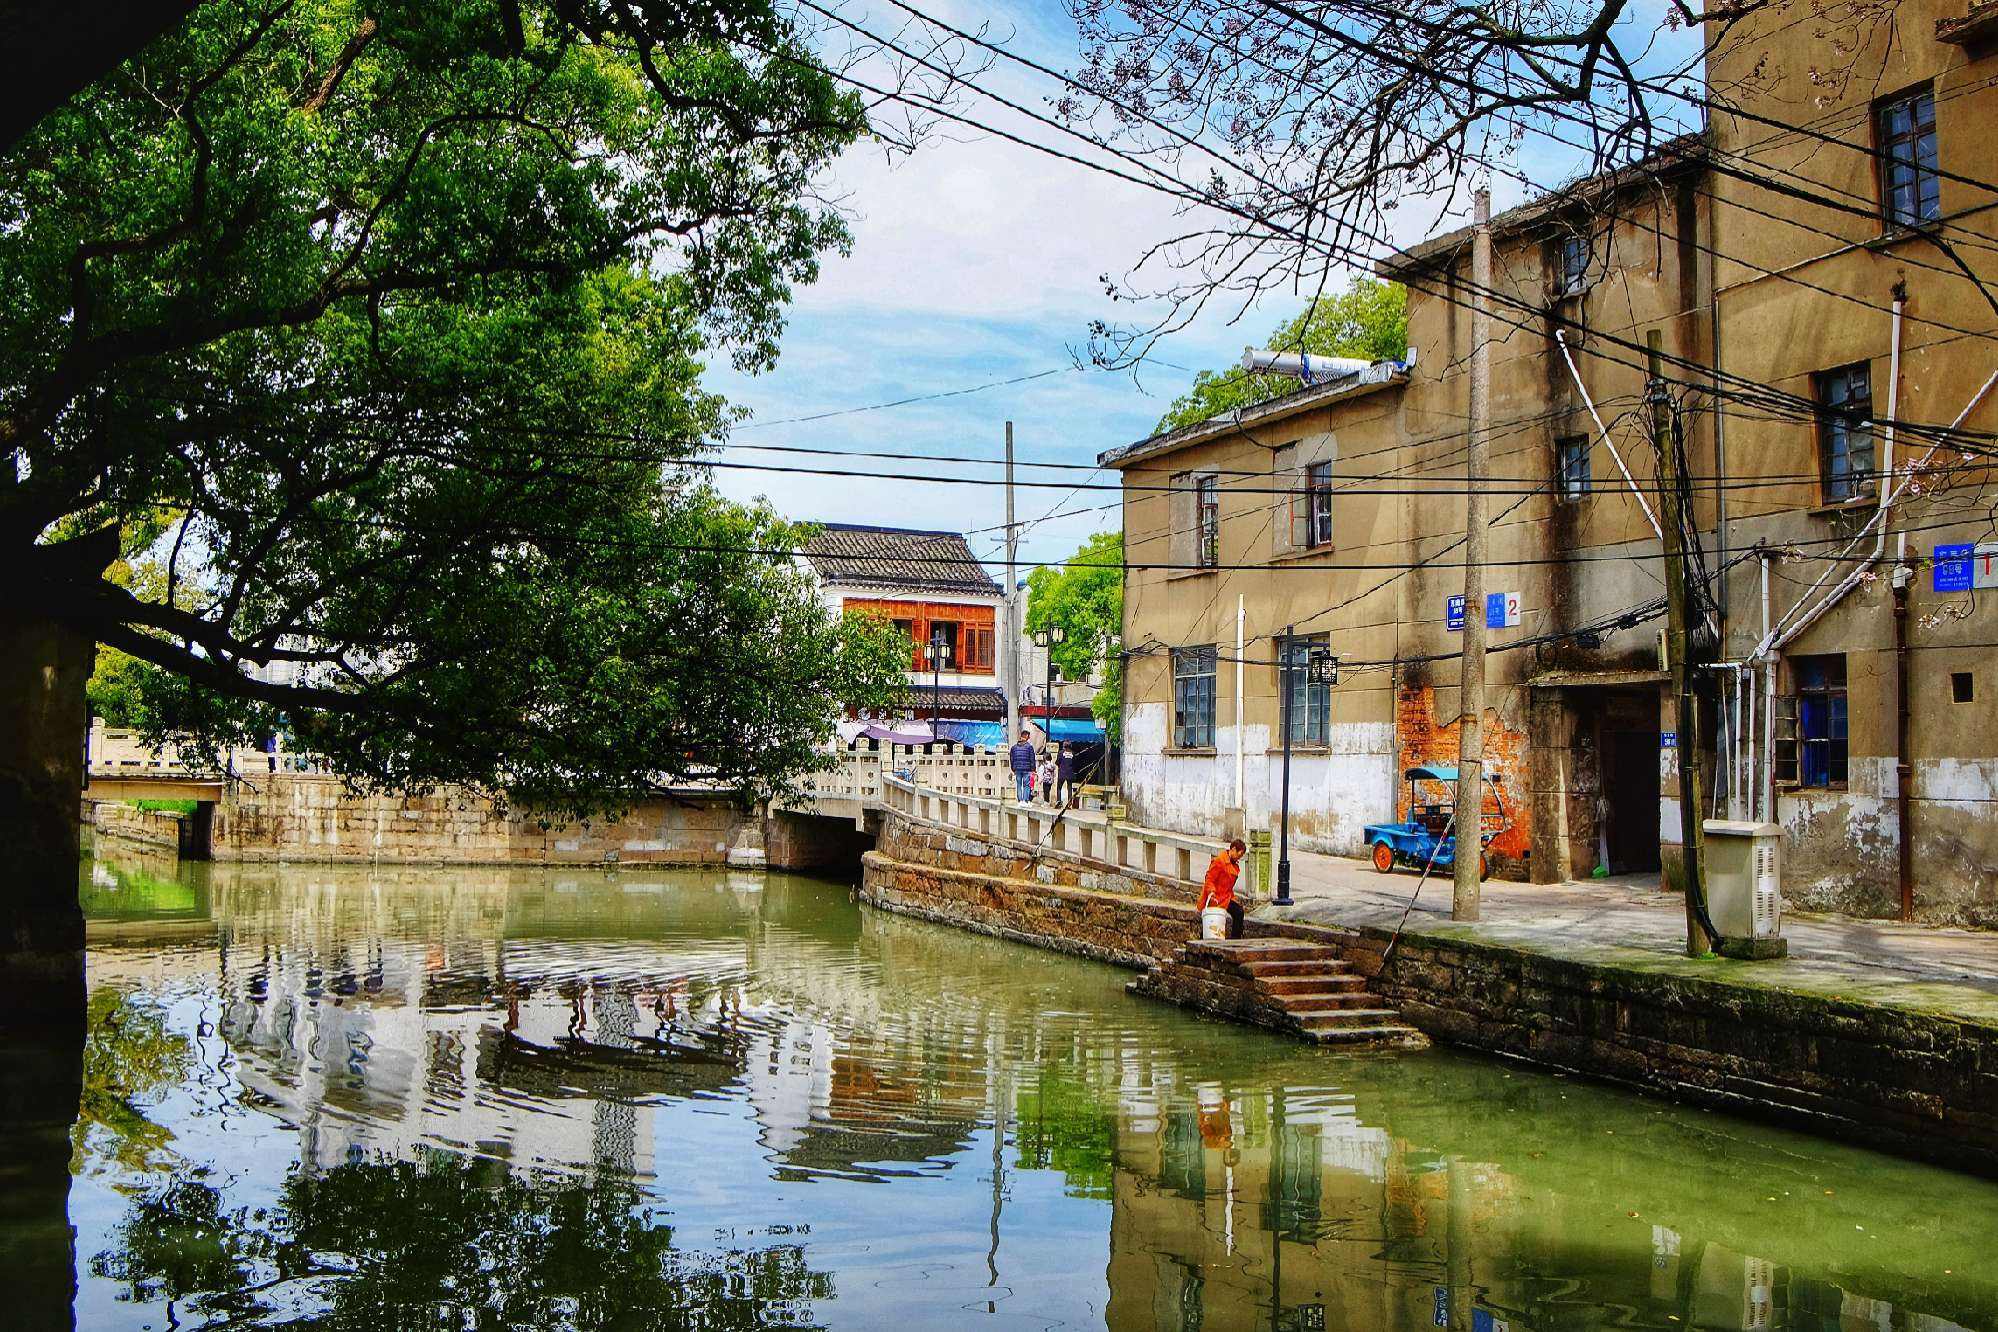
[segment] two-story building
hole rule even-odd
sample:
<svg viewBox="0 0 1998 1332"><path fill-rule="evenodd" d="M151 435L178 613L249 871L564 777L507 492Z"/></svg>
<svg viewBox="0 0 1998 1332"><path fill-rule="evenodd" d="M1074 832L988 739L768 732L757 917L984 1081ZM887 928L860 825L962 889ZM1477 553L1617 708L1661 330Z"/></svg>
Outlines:
<svg viewBox="0 0 1998 1332"><path fill-rule="evenodd" d="M1709 813L1773 820L1789 830L1785 891L1796 903L1858 912L1938 920L1998 924L1997 591L1975 548L1990 537L1998 406L1998 69L1990 5L1972 14L1960 0L1909 0L1894 26L1829 18L1802 25L1772 11L1715 34L1708 75L1736 110L1632 167L1584 181L1495 217L1486 588L1498 596L1487 669L1486 756L1507 795L1509 825L1492 846L1496 872L1542 881L1676 865L1680 749L1664 686L1659 443L1682 447L1707 594L1695 617L1713 636L1700 731ZM1450 600L1462 593L1469 384L1472 232L1464 228L1395 256L1381 272L1408 285L1410 356L1102 455L1125 480L1125 794L1139 820L1204 832L1269 825L1277 802L1283 690L1290 692L1293 835L1306 847L1361 855L1363 824L1396 816L1406 767L1455 757L1460 666ZM1336 686L1279 666L1279 644L1295 665L1320 649L1341 659Z"/></svg>
<svg viewBox="0 0 1998 1332"><path fill-rule="evenodd" d="M1007 716L998 646L1004 601L1003 586L988 574L961 533L834 523L819 525L800 551L828 605L838 612L874 615L894 623L911 641L909 708L903 717L874 719L904 730L932 729L938 737L990 744Z"/></svg>

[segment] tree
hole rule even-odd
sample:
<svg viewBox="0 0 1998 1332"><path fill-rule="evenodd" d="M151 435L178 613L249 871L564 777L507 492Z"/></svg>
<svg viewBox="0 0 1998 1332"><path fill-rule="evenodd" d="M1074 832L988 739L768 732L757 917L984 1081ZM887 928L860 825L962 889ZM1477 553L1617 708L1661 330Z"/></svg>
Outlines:
<svg viewBox="0 0 1998 1332"><path fill-rule="evenodd" d="M1342 294L1318 300L1273 332L1264 346L1277 351L1300 351L1316 356L1364 358L1370 360L1400 360L1407 352L1406 290L1400 284L1355 276ZM1201 422L1224 411L1252 405L1298 388L1298 382L1290 377L1250 374L1238 364L1218 372L1201 370L1187 393L1177 398L1158 423L1157 434Z"/></svg>
<svg viewBox="0 0 1998 1332"><path fill-rule="evenodd" d="M772 363L789 293L848 239L844 219L813 190L819 173L866 129L866 113L765 0L726 0L627 31L619 4L214 2L36 125L0 164L0 456L0 535L16 562L0 598L0 825L51 884L72 883L76 773L92 644L107 644L147 663L146 722L219 742L287 725L360 782L407 786L461 781L574 812L618 804L658 782L698 772L755 792L795 780L841 704L873 704L897 681L879 637L825 613L787 555L796 534L772 514L723 503L689 467L730 414L698 381L709 352L753 370ZM138 527L172 515L154 550L166 573L157 597L104 576Z"/></svg>
<svg viewBox="0 0 1998 1332"><path fill-rule="evenodd" d="M811 1269L797 1245L709 1252L678 1250L671 1227L656 1223L634 1185L613 1175L584 1181L431 1151L413 1161L365 1160L290 1174L273 1208L228 1207L220 1190L196 1177L178 1177L135 1197L111 1247L89 1259L93 1273L123 1283L131 1301L159 1301L226 1322L275 1320L293 1312L291 1283L310 1280L323 1303L310 1320L317 1326L344 1330L432 1326L702 1329L811 1328L813 1305L835 1295L831 1276Z"/></svg>
<svg viewBox="0 0 1998 1332"><path fill-rule="evenodd" d="M1086 680L1111 657L1122 632L1123 587L1123 549L1121 532L1092 534L1064 564L1038 567L1029 574L1025 626L1029 634L1059 625L1065 631L1065 640L1049 649L1054 663L1067 680ZM1113 744L1121 738L1121 663L1113 660L1105 668L1104 680L1091 706Z"/></svg>

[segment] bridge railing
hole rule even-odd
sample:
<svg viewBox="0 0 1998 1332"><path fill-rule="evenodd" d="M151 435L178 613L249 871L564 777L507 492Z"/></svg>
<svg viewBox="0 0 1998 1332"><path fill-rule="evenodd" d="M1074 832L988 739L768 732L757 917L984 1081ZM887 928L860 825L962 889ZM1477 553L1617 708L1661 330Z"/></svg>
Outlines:
<svg viewBox="0 0 1998 1332"><path fill-rule="evenodd" d="M916 746L865 738L840 748L836 764L805 779L796 809L827 808L835 804L878 808L884 800L884 780L897 775L931 789L996 799L1012 789L1008 758L1005 752L942 740Z"/></svg>
<svg viewBox="0 0 1998 1332"><path fill-rule="evenodd" d="M150 747L137 730L107 726L100 720L94 720L88 737L87 770L94 776L211 778L229 775L254 775L274 772L295 773L322 773L328 770L321 756L308 751L288 750L279 739L272 750L235 746L218 755L220 766L209 755L185 752L171 742L159 748Z"/></svg>
<svg viewBox="0 0 1998 1332"><path fill-rule="evenodd" d="M1063 812L1046 805L936 789L892 775L882 779L882 806L911 818L980 836L1173 880L1197 894L1212 859L1226 845L1226 841L1153 829L1114 820L1106 812L1071 809ZM1254 879L1254 859L1245 861L1241 891L1244 896L1262 895Z"/></svg>

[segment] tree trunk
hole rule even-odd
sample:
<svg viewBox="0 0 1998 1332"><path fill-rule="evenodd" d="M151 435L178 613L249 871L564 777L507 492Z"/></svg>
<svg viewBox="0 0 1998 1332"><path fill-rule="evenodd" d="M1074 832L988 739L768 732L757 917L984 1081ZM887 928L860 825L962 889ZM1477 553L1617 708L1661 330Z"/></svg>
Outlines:
<svg viewBox="0 0 1998 1332"><path fill-rule="evenodd" d="M0 612L0 840L8 865L0 880L0 1269L9 1273L9 1322L20 1327L72 1328L76 1253L67 1211L71 1132L81 1091L85 1012L84 935L79 899L79 812L88 721L85 685L93 666L94 646L88 639L51 621Z"/></svg>

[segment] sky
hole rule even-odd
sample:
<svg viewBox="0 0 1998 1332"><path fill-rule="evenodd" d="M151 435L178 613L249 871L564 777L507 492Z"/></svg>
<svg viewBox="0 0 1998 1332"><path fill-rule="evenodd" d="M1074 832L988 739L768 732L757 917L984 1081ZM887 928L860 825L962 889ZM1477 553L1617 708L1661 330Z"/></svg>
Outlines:
<svg viewBox="0 0 1998 1332"><path fill-rule="evenodd" d="M1199 368L1221 369L1302 307L1302 297L1271 296L1232 324L1224 312L1210 313L1162 342L1137 374L1082 368L1092 319L1128 322L1144 313L1106 296L1102 276L1126 274L1147 244L1186 226L1171 199L962 126L948 128L913 154L890 161L876 145L857 145L841 158L826 189L843 200L854 234L850 256L827 256L820 281L796 293L777 368L754 377L738 373L717 356L707 384L753 414L718 456L729 464L942 473L991 479L977 486L721 468L714 475L724 492L738 499L766 498L789 519L968 531L976 554L1003 556L1004 494L999 467L915 464L757 451L756 444L1000 459L1006 421L1013 421L1018 459L1089 464L1104 450L1145 437ZM1118 524L1114 489L1075 489L1076 483L1114 485L1115 473L1022 469L1016 499L1023 561L1053 561L1072 553L1087 535ZM1079 41L1065 11L1043 0L985 5L939 0L924 7L1019 53L1060 69L1075 68ZM1000 61L977 80L1028 105L1043 107L1058 84ZM1534 180L1551 184L1574 175L1575 163L1556 147L1530 142L1520 164ZM972 103L967 114L1043 143L1060 136L1002 108ZM1400 213L1395 240L1405 246L1462 221L1436 222L1440 205ZM1033 380L878 411L852 409L1039 374ZM847 12L879 30L893 30L881 0L861 0ZM1495 209L1519 201L1524 187L1501 178L1492 182ZM1648 0L1632 21L1653 27L1664 0Z"/></svg>

